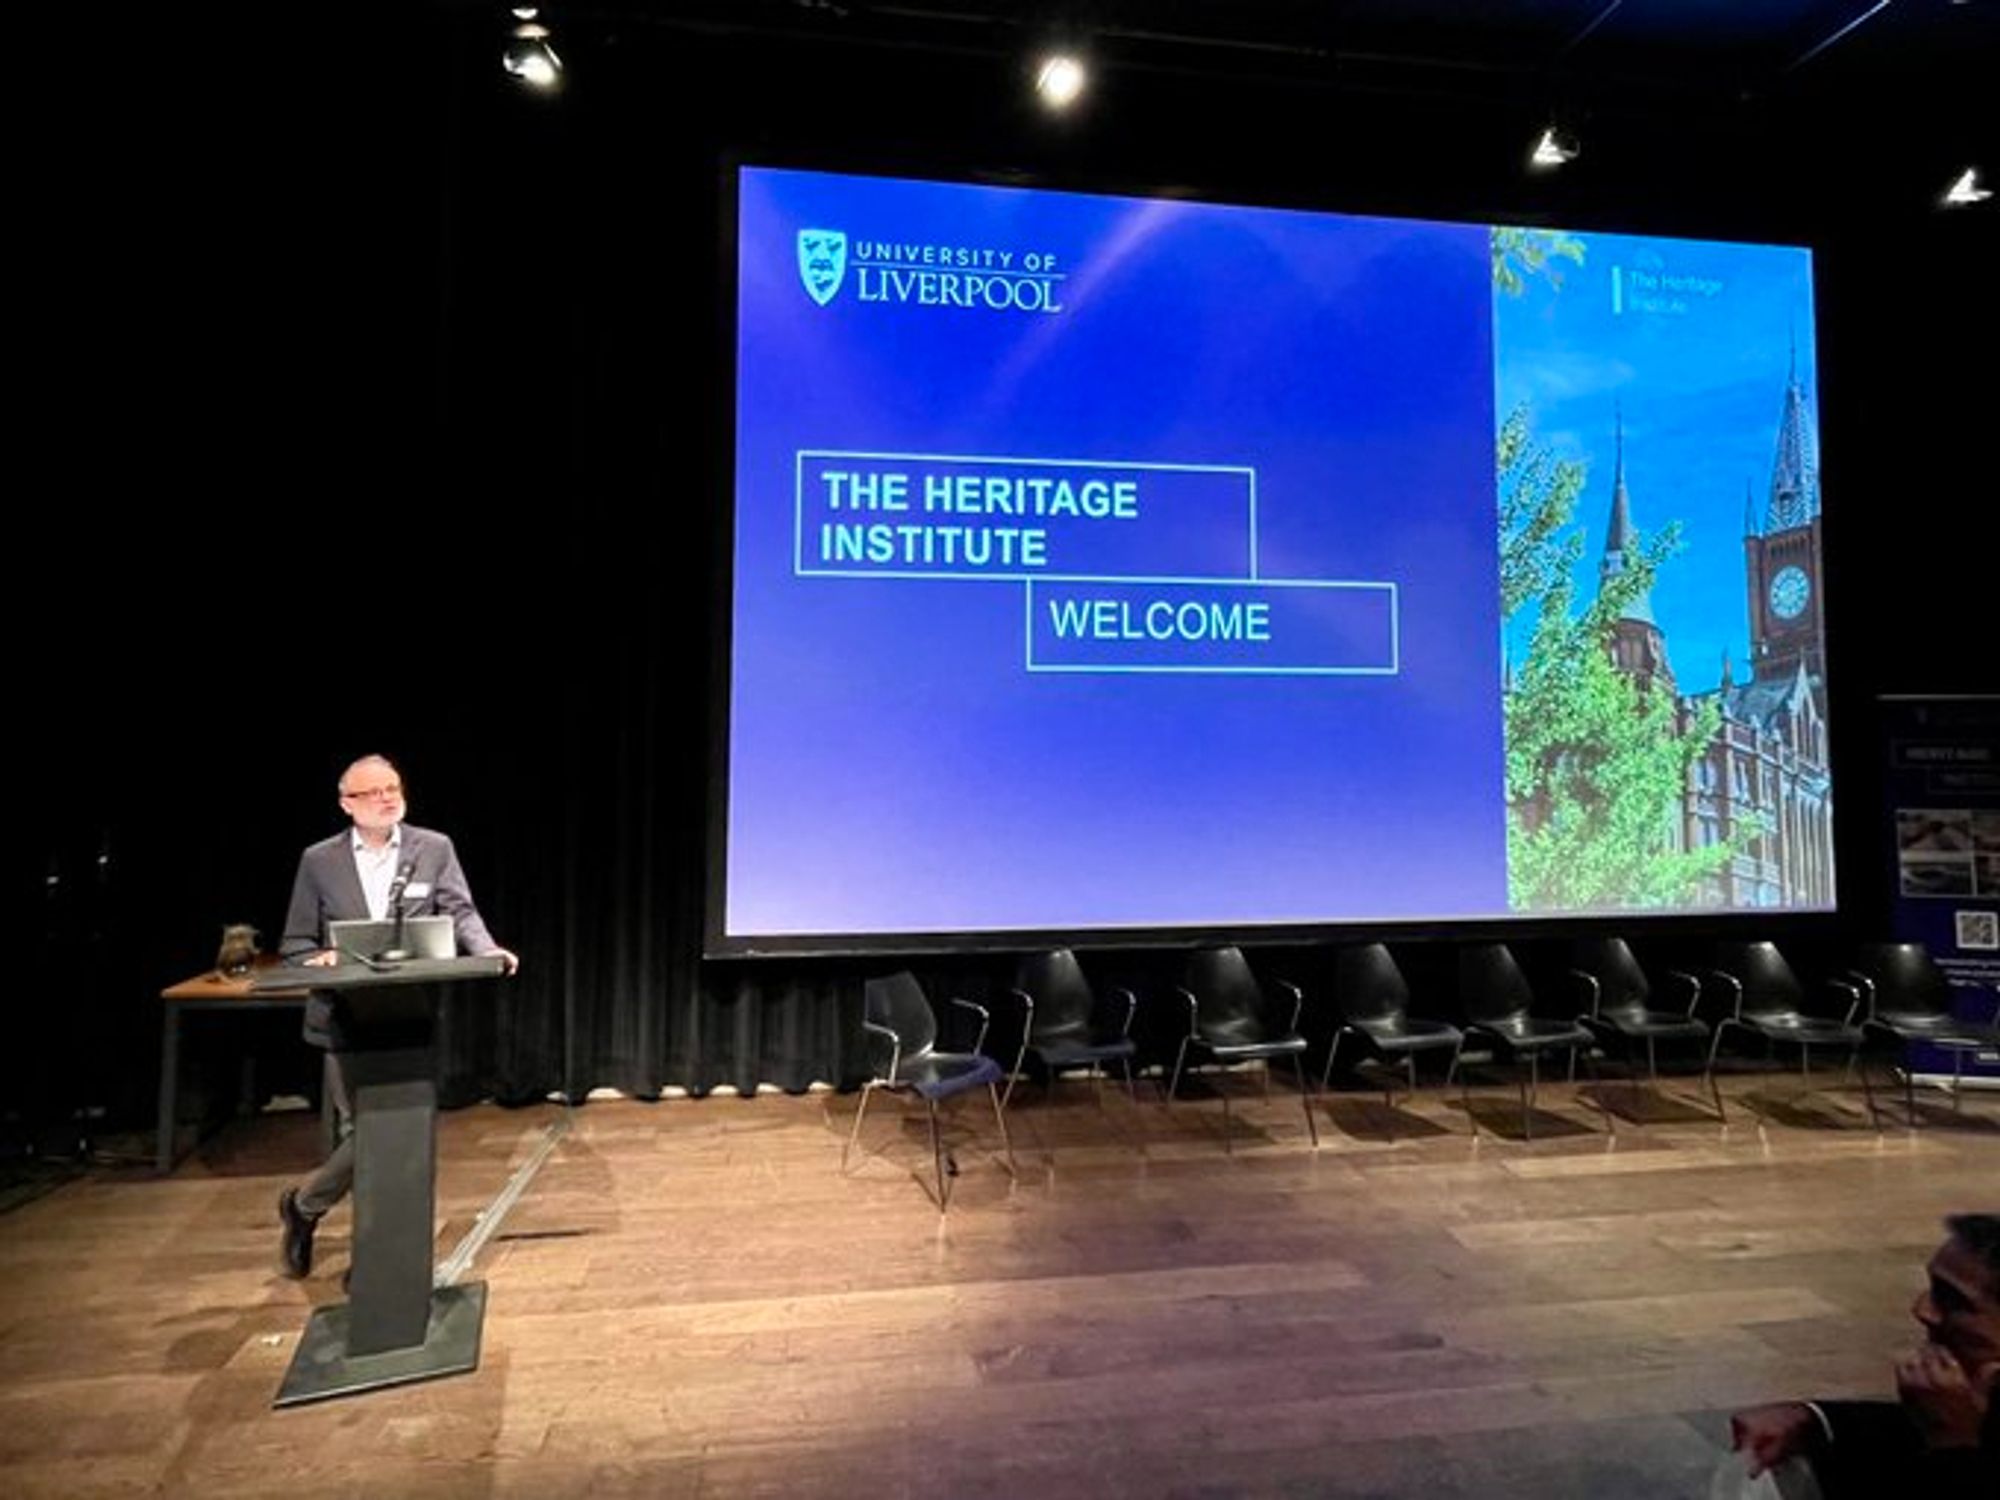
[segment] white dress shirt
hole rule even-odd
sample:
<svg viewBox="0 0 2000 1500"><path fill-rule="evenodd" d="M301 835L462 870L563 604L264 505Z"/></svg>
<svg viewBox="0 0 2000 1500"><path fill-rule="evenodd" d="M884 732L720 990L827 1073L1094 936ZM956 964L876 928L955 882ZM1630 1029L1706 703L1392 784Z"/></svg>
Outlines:
<svg viewBox="0 0 2000 1500"><path fill-rule="evenodd" d="M366 901L370 917L379 920L387 918L389 893L397 871L402 843L402 825L398 823L383 846L378 849L366 844L359 830L353 832L351 841L357 873Z"/></svg>

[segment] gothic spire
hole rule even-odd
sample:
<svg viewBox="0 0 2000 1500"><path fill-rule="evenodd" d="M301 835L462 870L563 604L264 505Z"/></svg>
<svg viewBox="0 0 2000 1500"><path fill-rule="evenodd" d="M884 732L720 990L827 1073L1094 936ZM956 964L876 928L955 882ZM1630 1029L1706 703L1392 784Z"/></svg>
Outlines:
<svg viewBox="0 0 2000 1500"><path fill-rule="evenodd" d="M1797 377L1796 342L1794 337L1777 442L1769 499L1762 531L1767 533L1804 525L1820 513L1820 502L1816 450L1802 386Z"/></svg>
<svg viewBox="0 0 2000 1500"><path fill-rule="evenodd" d="M1631 518L1631 510L1623 463L1622 408L1622 404L1615 407L1616 437L1613 495L1604 552L1600 562L1600 590L1626 568L1629 554L1637 548L1637 533ZM1627 602L1619 618L1650 625L1655 624L1648 591L1643 590Z"/></svg>

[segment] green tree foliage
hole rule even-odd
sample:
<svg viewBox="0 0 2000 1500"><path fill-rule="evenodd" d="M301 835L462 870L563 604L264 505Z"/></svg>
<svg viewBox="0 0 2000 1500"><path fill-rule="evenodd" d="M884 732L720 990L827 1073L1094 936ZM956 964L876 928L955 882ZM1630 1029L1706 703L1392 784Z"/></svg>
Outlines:
<svg viewBox="0 0 2000 1500"><path fill-rule="evenodd" d="M1584 543L1582 531L1571 529L1576 505L1588 474L1581 461L1560 459L1531 442L1526 408L1518 408L1505 419L1497 440L1497 459L1501 545L1501 612L1503 621L1510 620L1527 601L1547 597L1573 577Z"/></svg>
<svg viewBox="0 0 2000 1500"><path fill-rule="evenodd" d="M1651 587L1660 567L1681 548L1677 524L1642 538L1592 602L1578 609L1573 581L1584 541L1573 514L1588 472L1582 462L1558 458L1533 441L1525 410L1515 410L1503 424L1498 444L1503 615L1533 608L1533 625L1524 659L1510 676L1505 708L1506 776L1510 810L1509 903L1517 910L1666 906L1692 901L1704 878L1723 868L1756 828L1739 827L1730 841L1698 849L1677 850L1675 837L1688 770L1713 738L1720 715L1711 701L1684 730L1677 727L1674 698L1664 685L1643 683L1617 668L1610 651L1614 624L1629 605Z"/></svg>
<svg viewBox="0 0 2000 1500"><path fill-rule="evenodd" d="M1509 296L1519 296L1524 292L1528 277L1540 277L1559 290L1562 284L1561 268L1554 262L1564 259L1581 266L1585 258L1584 242L1560 231L1523 228L1515 226L1494 226L1490 238L1493 279L1499 290Z"/></svg>
<svg viewBox="0 0 2000 1500"><path fill-rule="evenodd" d="M1677 524L1638 539L1619 573L1605 581L1594 601L1578 610L1574 582L1585 542L1574 513L1588 474L1584 463L1556 456L1533 440L1525 408L1505 419L1497 443L1503 629L1523 608L1535 611L1524 660L1510 675L1505 706L1510 902L1518 910L1664 906L1685 903L1762 828L1744 824L1724 843L1686 851L1675 847L1682 793L1690 768L1715 735L1720 710L1710 701L1685 729L1677 727L1676 704L1665 685L1643 682L1618 669L1612 655L1613 628L1629 604L1649 591L1660 567L1681 547ZM1500 294L1521 297L1533 277L1561 291L1563 262L1584 264L1585 243L1558 231L1499 226L1490 233L1492 276Z"/></svg>

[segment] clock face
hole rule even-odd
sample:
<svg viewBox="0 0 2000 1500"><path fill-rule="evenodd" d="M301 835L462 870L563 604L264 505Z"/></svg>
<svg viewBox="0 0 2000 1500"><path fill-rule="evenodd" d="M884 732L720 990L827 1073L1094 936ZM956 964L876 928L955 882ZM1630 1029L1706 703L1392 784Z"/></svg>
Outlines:
<svg viewBox="0 0 2000 1500"><path fill-rule="evenodd" d="M1769 602L1772 612L1781 619L1789 620L1796 619L1806 608L1811 592L1810 583L1804 571L1796 566L1788 566L1778 571L1769 588Z"/></svg>

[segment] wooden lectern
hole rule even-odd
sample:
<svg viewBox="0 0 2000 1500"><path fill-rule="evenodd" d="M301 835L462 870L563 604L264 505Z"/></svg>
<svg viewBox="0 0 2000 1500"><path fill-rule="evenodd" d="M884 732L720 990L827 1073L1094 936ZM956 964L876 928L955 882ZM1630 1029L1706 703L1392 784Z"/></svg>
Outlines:
<svg viewBox="0 0 2000 1500"><path fill-rule="evenodd" d="M312 1315L274 1404L283 1407L473 1370L478 1364L485 1295L483 1282L434 1288L436 1086L433 1041L438 1000L445 985L504 973L503 959L491 956L380 962L346 961L327 968L276 967L257 974L252 989L309 987L340 995L351 1043L345 1051L354 1115L355 1162L353 1251L348 1303L321 1308Z"/></svg>

